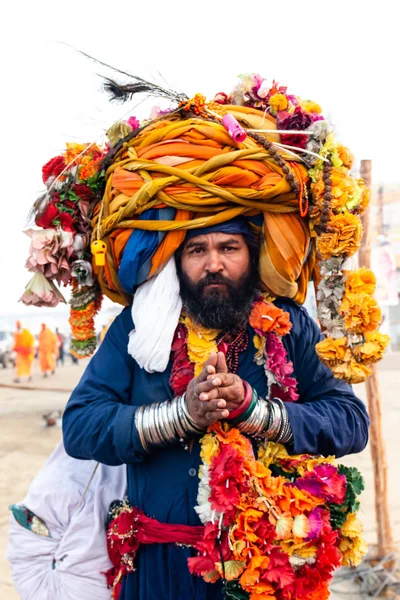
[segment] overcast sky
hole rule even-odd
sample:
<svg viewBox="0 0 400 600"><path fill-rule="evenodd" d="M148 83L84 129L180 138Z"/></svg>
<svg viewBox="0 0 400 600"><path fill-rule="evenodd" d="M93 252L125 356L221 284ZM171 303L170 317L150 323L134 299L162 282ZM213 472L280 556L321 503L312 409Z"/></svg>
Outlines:
<svg viewBox="0 0 400 600"><path fill-rule="evenodd" d="M42 189L41 168L48 159L62 151L66 141L85 142L100 138L111 123L123 115L145 117L154 102L138 108L110 105L101 90L99 74L107 72L77 53L68 44L126 71L163 82L190 95L200 91L211 98L218 91L230 91L240 73L255 72L288 86L290 92L319 102L336 127L341 141L350 147L358 159L372 158L374 183L400 183L399 163L400 155L399 83L400 35L395 0L365 1L287 0L283 2L264 0L253 2L234 0L159 2L71 0L61 3L38 0L32 3L25 0L9 4L0 42L2 64L1 225L0 247L1 273L0 315L27 311L17 301L31 275L23 269L29 241L22 233L30 207Z"/></svg>

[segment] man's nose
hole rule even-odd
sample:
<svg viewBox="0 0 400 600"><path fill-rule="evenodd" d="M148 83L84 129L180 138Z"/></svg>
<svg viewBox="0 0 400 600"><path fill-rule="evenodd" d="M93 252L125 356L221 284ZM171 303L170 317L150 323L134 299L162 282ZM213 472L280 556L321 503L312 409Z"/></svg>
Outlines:
<svg viewBox="0 0 400 600"><path fill-rule="evenodd" d="M217 251L212 251L208 253L207 259L205 267L206 271L210 273L215 273L220 272L223 270L223 266L220 255Z"/></svg>

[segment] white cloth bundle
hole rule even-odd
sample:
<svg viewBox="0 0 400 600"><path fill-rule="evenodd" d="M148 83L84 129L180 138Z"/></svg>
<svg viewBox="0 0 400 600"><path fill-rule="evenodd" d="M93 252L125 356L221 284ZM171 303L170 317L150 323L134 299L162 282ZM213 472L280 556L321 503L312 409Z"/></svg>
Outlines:
<svg viewBox="0 0 400 600"><path fill-rule="evenodd" d="M122 499L126 492L126 465L115 467L99 465L81 504L77 509L83 493L96 465L93 461L76 460L68 456L61 442L32 483L26 497L21 503L45 522L52 537L41 536L23 527L11 515L8 554L13 582L21 600L111 600L111 591L106 588L106 578L102 573L112 566L107 554L106 543L105 522L110 503L116 499Z"/></svg>
<svg viewBox="0 0 400 600"><path fill-rule="evenodd" d="M128 352L136 361L140 367L150 373L155 372L163 372L167 367L170 355L174 333L179 321L182 305L179 282L177 275L174 257L171 257L162 270L157 276L147 281L140 286L135 294L132 306L132 318L135 329L131 331L129 335Z"/></svg>

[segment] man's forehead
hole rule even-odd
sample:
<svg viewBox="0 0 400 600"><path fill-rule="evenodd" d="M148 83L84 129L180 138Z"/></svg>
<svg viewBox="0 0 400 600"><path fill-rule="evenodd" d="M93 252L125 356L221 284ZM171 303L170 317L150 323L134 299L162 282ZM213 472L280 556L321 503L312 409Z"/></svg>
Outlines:
<svg viewBox="0 0 400 600"><path fill-rule="evenodd" d="M189 240L185 242L185 247L192 245L202 244L206 245L213 244L218 244L226 242L229 240L239 243L243 242L243 234L236 234L221 232L211 232L209 233L202 233L196 236L192 236Z"/></svg>

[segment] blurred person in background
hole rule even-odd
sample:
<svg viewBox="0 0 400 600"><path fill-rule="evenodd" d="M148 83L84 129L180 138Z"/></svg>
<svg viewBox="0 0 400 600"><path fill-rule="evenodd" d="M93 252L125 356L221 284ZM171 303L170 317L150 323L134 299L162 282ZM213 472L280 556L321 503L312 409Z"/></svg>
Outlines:
<svg viewBox="0 0 400 600"><path fill-rule="evenodd" d="M56 334L54 333L43 323L42 325L42 329L39 334L39 357L40 367L43 377L47 377L48 373L55 374L56 362L58 355L58 339Z"/></svg>
<svg viewBox="0 0 400 600"><path fill-rule="evenodd" d="M56 328L56 334L58 341L58 355L57 364L60 363L63 367L64 365L64 358L65 352L64 354L65 336L58 330L60 329Z"/></svg>
<svg viewBox="0 0 400 600"><path fill-rule="evenodd" d="M28 329L22 328L21 321L16 321L16 331L14 334L14 343L13 350L16 354L16 376L14 380L15 383L19 383L22 378L27 378L30 382L32 375L32 365L35 353L34 346L35 341L34 337Z"/></svg>

